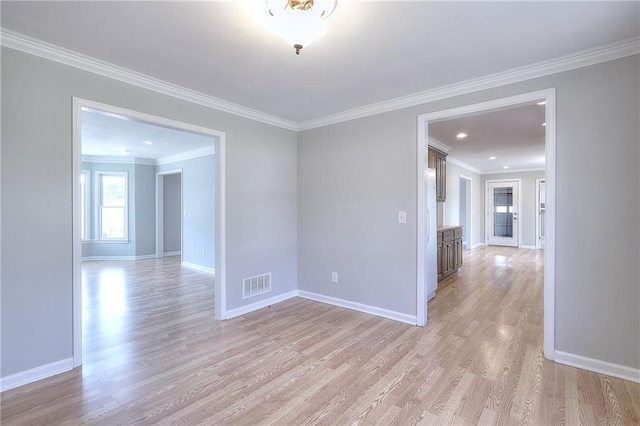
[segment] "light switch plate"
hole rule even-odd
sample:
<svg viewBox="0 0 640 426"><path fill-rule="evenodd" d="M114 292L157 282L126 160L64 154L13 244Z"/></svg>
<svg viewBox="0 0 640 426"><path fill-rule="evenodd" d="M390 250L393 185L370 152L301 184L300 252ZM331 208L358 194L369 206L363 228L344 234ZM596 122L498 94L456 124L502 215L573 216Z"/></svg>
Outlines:
<svg viewBox="0 0 640 426"><path fill-rule="evenodd" d="M399 211L398 214L398 223L405 224L406 224L406 211Z"/></svg>

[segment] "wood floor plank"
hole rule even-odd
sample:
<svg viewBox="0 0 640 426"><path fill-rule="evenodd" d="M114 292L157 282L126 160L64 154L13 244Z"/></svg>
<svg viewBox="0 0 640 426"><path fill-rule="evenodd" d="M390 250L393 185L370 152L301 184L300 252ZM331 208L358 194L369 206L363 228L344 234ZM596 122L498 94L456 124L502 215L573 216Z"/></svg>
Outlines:
<svg viewBox="0 0 640 426"><path fill-rule="evenodd" d="M543 251L500 247L483 247L465 251L465 263L457 273L440 283L436 297L428 303L428 325L422 328L320 303L295 298L228 321L214 321L214 280L211 275L182 267L178 257L130 262L88 262L83 264L84 362L83 367L0 394L0 422L4 425L120 425L127 424L317 425L367 424L382 425L501 424L566 425L640 424L640 384L549 362L542 357L543 289Z"/></svg>

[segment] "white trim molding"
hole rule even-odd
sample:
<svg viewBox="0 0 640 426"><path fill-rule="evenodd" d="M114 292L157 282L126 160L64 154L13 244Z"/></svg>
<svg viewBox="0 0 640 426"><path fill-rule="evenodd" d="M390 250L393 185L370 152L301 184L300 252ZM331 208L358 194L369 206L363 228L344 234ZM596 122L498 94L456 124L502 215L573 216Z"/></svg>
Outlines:
<svg viewBox="0 0 640 426"><path fill-rule="evenodd" d="M494 171L488 171L480 173L483 175L502 174L507 174L533 172L544 172L546 168L542 167L537 167L536 168L532 168L510 169L502 169Z"/></svg>
<svg viewBox="0 0 640 426"><path fill-rule="evenodd" d="M555 351L555 361L558 363L578 368L585 370L610 376L638 383L640 383L640 369L625 366L569 353L561 351Z"/></svg>
<svg viewBox="0 0 640 426"><path fill-rule="evenodd" d="M82 108L90 108L110 112L153 124L185 131L189 131L212 137L214 141L215 151L215 170L216 174L213 184L215 188L215 257L214 268L205 268L204 271L215 274L215 298L212 312L218 320L224 319L226 315L226 180L225 164L226 160L226 133L221 131L183 122L76 97L71 98L73 115L72 124L72 170L73 174L72 199L72 249L73 253L72 260L72 298L73 314L72 318L73 338L73 367L82 365L82 271L81 260L82 244L79 231L80 215L79 199L80 201L79 177L81 173ZM156 252L149 257L157 257ZM4 38L1 42L6 45ZM0 32L4 36L5 32Z"/></svg>
<svg viewBox="0 0 640 426"><path fill-rule="evenodd" d="M430 137L428 139L428 144L429 146L439 150L446 154L446 153L450 152L452 148L434 138Z"/></svg>
<svg viewBox="0 0 640 426"><path fill-rule="evenodd" d="M403 97L398 98L298 123L298 131L307 130L414 106L506 85L541 77L626 57L636 55L640 52L640 38L632 38L623 41L580 52L551 60L544 61L478 78L436 88Z"/></svg>
<svg viewBox="0 0 640 426"><path fill-rule="evenodd" d="M545 248L544 289L544 316L543 339L544 355L546 359L554 360L555 354L555 253L555 222L556 148L556 92L555 87L541 90L464 106L420 115L417 118L417 128L418 148L428 141L428 123L434 121L499 108L507 107L542 99L546 100L545 115L545 164L546 168L545 177L547 184L546 226L547 236L547 243ZM425 251L420 246L422 240L419 233L424 226L424 217L418 210L417 229L418 231L416 257ZM423 163L418 162L417 187L421 188L424 169L420 168ZM417 284L424 280L424 273L417 267ZM638 50L638 40L633 45ZM474 243L473 248L480 246Z"/></svg>
<svg viewBox="0 0 640 426"><path fill-rule="evenodd" d="M182 254L182 251L173 251L171 252L164 252L162 257L166 257L179 256Z"/></svg>
<svg viewBox="0 0 640 426"><path fill-rule="evenodd" d="M73 358L68 358L40 366L4 377L0 378L0 392L2 392L53 376L72 370L74 367L74 363Z"/></svg>
<svg viewBox="0 0 640 426"><path fill-rule="evenodd" d="M0 42L3 46L50 60L69 66L163 94L256 121L295 131L297 130L297 123L217 98L183 87L157 79L129 69L105 62L95 58L73 51L2 28L0 32Z"/></svg>
<svg viewBox="0 0 640 426"><path fill-rule="evenodd" d="M181 265L185 267L214 275L215 275L215 268L207 267L188 262L183 261L182 260Z"/></svg>
<svg viewBox="0 0 640 426"><path fill-rule="evenodd" d="M363 304L333 297L300 290L298 290L297 293L298 297L339 307L349 309L368 314L393 320L412 325L416 325L417 317L412 315L409 315L373 306Z"/></svg>
<svg viewBox="0 0 640 426"><path fill-rule="evenodd" d="M447 162L449 162L462 168L472 172L480 175L483 173L481 170L474 167L456 158L451 156L447 156Z"/></svg>
<svg viewBox="0 0 640 426"><path fill-rule="evenodd" d="M180 161L184 161L209 155L215 155L215 146L211 145L206 147L173 155L160 158L154 163L157 165L163 165L172 163Z"/></svg>
<svg viewBox="0 0 640 426"><path fill-rule="evenodd" d="M248 305L233 309L227 311L226 319L231 319L242 315L247 314L266 307L288 300L297 296L297 292L296 290L286 293L256 302Z"/></svg>
<svg viewBox="0 0 640 426"><path fill-rule="evenodd" d="M385 101L297 123L289 120L239 105L170 83L54 45L1 27L0 32L0 44L6 47L110 78L200 105L292 131L302 131L374 115L501 86L639 54L640 50L640 38L634 38L546 61L540 62L494 74L432 89L406 96Z"/></svg>

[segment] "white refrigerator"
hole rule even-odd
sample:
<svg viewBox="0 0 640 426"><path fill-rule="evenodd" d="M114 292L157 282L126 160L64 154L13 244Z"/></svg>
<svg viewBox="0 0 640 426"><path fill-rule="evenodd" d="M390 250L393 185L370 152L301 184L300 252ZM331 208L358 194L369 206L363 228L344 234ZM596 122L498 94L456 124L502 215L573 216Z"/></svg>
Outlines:
<svg viewBox="0 0 640 426"><path fill-rule="evenodd" d="M437 217L436 194L436 181L435 179L436 173L435 169L426 169L425 180L425 216L425 247L424 266L426 286L426 297L427 301L434 297L438 286L437 279Z"/></svg>

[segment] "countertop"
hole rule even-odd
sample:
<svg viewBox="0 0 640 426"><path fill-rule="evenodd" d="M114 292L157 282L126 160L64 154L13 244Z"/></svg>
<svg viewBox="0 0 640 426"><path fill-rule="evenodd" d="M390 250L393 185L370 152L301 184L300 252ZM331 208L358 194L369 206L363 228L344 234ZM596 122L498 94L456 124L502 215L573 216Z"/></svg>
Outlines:
<svg viewBox="0 0 640 426"><path fill-rule="evenodd" d="M462 226L460 225L445 225L447 226L442 226L437 228L437 230L438 232L443 231L454 229L462 228Z"/></svg>

